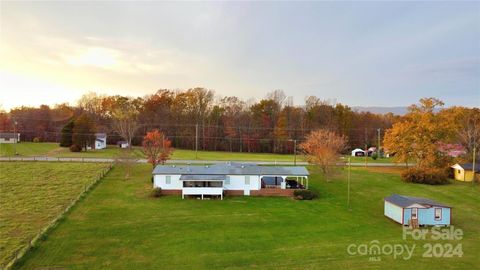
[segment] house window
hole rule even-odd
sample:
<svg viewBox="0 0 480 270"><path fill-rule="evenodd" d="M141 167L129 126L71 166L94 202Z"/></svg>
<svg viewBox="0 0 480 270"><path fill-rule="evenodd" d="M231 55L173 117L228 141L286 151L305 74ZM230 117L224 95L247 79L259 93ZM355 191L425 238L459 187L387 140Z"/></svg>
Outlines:
<svg viewBox="0 0 480 270"><path fill-rule="evenodd" d="M230 185L230 176L226 176L225 183L225 185Z"/></svg>
<svg viewBox="0 0 480 270"><path fill-rule="evenodd" d="M250 185L250 176L245 176L245 185Z"/></svg>
<svg viewBox="0 0 480 270"><path fill-rule="evenodd" d="M435 208L435 220L441 220L442 218L442 209L440 208Z"/></svg>
<svg viewBox="0 0 480 270"><path fill-rule="evenodd" d="M171 184L171 176L166 176L165 181L166 184Z"/></svg>
<svg viewBox="0 0 480 270"><path fill-rule="evenodd" d="M460 174L461 174L461 170L457 170L457 173Z"/></svg>

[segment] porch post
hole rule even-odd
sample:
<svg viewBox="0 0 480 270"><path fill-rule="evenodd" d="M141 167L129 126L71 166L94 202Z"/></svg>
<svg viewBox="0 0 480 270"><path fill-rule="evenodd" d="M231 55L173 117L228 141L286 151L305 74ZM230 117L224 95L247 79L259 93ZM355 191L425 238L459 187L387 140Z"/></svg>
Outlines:
<svg viewBox="0 0 480 270"><path fill-rule="evenodd" d="M308 189L308 184L309 180L308 182L308 177L306 177L306 189Z"/></svg>

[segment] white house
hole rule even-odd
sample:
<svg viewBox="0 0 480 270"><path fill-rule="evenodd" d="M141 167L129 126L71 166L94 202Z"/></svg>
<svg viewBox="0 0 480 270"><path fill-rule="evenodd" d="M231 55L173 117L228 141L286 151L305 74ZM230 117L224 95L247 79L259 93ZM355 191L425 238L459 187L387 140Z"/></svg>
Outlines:
<svg viewBox="0 0 480 270"><path fill-rule="evenodd" d="M357 148L351 151L351 156L365 156L365 151L361 149Z"/></svg>
<svg viewBox="0 0 480 270"><path fill-rule="evenodd" d="M95 136L95 140L94 149L105 149L107 146L107 137L106 133L96 133Z"/></svg>
<svg viewBox="0 0 480 270"><path fill-rule="evenodd" d="M128 148L129 144L127 141L118 141L117 144L117 146L123 149Z"/></svg>
<svg viewBox="0 0 480 270"><path fill-rule="evenodd" d="M16 143L20 142L20 133L16 133L10 132L5 133L1 132L0 135L0 143Z"/></svg>
<svg viewBox="0 0 480 270"><path fill-rule="evenodd" d="M304 167L295 167L261 166L250 164L230 163L201 166L181 165L157 165L153 171L153 187L162 189L162 194L181 194L183 199L186 196L213 197L218 197L222 199L224 195L267 196L293 196L294 189L308 189L308 181L309 171Z"/></svg>

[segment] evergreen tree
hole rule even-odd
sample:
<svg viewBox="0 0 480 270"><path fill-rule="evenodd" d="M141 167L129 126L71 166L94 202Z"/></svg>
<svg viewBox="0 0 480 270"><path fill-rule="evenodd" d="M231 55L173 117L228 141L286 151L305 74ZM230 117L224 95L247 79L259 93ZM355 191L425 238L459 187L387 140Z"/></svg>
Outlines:
<svg viewBox="0 0 480 270"><path fill-rule="evenodd" d="M69 147L73 144L72 137L74 125L74 120L72 119L63 127L61 131L61 135L60 146L63 147Z"/></svg>
<svg viewBox="0 0 480 270"><path fill-rule="evenodd" d="M72 141L73 139L73 144L77 145L86 150L88 145L89 146L94 142L95 138L95 126L93 122L90 117L86 114L82 114L76 119L74 123Z"/></svg>

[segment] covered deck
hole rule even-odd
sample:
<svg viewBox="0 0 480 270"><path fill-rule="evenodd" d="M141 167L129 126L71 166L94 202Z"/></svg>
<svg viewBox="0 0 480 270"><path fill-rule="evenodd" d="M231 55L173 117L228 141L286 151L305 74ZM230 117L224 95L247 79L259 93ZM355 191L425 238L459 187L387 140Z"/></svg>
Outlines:
<svg viewBox="0 0 480 270"><path fill-rule="evenodd" d="M220 197L223 201L223 188L226 175L182 175L179 180L182 181L182 200L187 196L199 196L203 200L206 196L211 197Z"/></svg>
<svg viewBox="0 0 480 270"><path fill-rule="evenodd" d="M304 175L261 175L261 182L262 188L269 189L308 189L308 176Z"/></svg>

